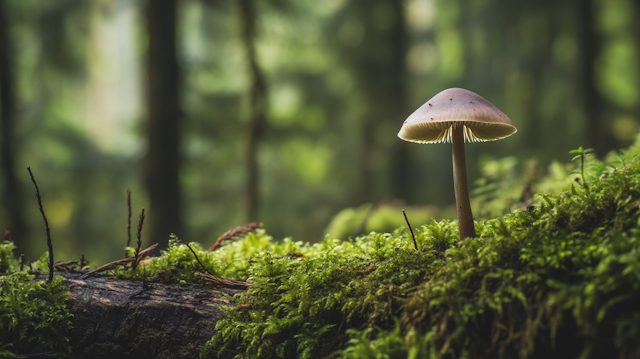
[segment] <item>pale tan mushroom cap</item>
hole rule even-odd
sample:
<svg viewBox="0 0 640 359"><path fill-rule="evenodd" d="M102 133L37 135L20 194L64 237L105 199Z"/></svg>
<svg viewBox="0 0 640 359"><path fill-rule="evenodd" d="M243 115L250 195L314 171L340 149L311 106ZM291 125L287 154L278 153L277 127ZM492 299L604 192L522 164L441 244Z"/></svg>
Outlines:
<svg viewBox="0 0 640 359"><path fill-rule="evenodd" d="M405 121L398 135L403 140L421 143L450 142L453 127L464 126L465 140L469 142L479 142L497 140L513 135L517 130L512 121L502 112L488 101L476 93L460 88L450 88L439 93L411 114Z"/></svg>

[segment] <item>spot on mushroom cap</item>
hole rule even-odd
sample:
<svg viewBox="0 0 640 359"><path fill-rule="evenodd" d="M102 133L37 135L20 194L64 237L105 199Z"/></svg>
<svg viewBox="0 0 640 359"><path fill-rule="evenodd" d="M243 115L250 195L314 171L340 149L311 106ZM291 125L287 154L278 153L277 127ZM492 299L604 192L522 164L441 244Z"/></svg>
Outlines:
<svg viewBox="0 0 640 359"><path fill-rule="evenodd" d="M488 101L476 93L460 88L450 88L439 93L411 114L404 123L398 135L402 140L421 143L432 143L447 142L451 140L452 128L464 125L465 140L469 142L479 142L497 140L513 135L517 130L512 121L502 112Z"/></svg>

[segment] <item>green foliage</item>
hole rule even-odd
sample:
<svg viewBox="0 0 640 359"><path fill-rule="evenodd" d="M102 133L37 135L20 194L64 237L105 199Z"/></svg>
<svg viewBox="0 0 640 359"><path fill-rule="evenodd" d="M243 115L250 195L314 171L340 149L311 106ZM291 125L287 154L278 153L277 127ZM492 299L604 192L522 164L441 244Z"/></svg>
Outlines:
<svg viewBox="0 0 640 359"><path fill-rule="evenodd" d="M24 272L18 272L0 278L0 357L20 357L19 355L48 352L56 352L60 355L72 353L67 334L71 327L71 315L67 306L69 297L62 284L63 278L57 277L50 283L33 281L35 277Z"/></svg>

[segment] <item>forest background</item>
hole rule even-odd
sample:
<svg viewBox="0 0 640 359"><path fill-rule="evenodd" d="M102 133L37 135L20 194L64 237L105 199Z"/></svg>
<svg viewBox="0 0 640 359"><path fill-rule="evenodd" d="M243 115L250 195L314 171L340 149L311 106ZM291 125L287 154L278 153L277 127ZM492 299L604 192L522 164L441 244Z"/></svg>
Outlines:
<svg viewBox="0 0 640 359"><path fill-rule="evenodd" d="M19 251L33 261L46 251L45 233L26 166L31 166L40 187L57 258L64 261L84 255L95 264L121 258L127 235L127 188L132 189L133 228L141 207L146 207L144 243L167 243L170 234L208 246L224 231L251 221L260 221L273 237L315 242L326 236L331 219L344 208L395 208L398 220L405 205L429 217L455 217L450 145L415 145L396 138L402 122L410 113L442 89L459 86L479 93L507 114L518 127L518 133L503 141L467 145L467 163L472 190L479 198L495 179L524 173L545 174L554 160L568 162L568 151L581 146L594 148L597 157L632 143L640 125L640 21L640 1L624 0L236 0L91 0L0 0L0 225L8 227ZM527 205L524 197L512 206ZM476 218L492 214L475 211Z"/></svg>

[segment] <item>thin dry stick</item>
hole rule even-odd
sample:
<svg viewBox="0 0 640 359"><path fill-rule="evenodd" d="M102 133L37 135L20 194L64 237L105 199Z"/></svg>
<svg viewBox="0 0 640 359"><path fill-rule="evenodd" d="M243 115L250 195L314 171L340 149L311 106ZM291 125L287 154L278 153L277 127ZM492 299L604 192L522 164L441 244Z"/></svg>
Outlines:
<svg viewBox="0 0 640 359"><path fill-rule="evenodd" d="M130 189L127 189L127 197L128 215L127 236L126 248L130 246L131 234L131 219L132 215L131 206L131 193ZM129 252L125 251L125 258L128 257L128 253Z"/></svg>
<svg viewBox="0 0 640 359"><path fill-rule="evenodd" d="M86 264L84 254L81 255L80 265L80 269L84 269L83 268L85 265Z"/></svg>
<svg viewBox="0 0 640 359"><path fill-rule="evenodd" d="M31 177L32 182L33 182L36 189L36 194L39 206L40 211L42 215L45 224L46 230L47 242L49 253L49 264L48 262L49 270L49 275L48 282L50 283L53 279L53 270L54 260L52 244L50 234L50 229L43 209L41 197L36 181L29 166L27 168Z"/></svg>
<svg viewBox="0 0 640 359"><path fill-rule="evenodd" d="M254 283L250 282L237 281L230 279L219 278L211 275L198 272L194 273L207 281L214 284L226 287L237 288L245 288L250 286Z"/></svg>
<svg viewBox="0 0 640 359"><path fill-rule="evenodd" d="M10 231L8 227L5 227L4 241L11 242L12 242L11 234Z"/></svg>
<svg viewBox="0 0 640 359"><path fill-rule="evenodd" d="M75 265L78 265L79 261L75 260L70 260L72 261L58 262L54 264L54 268L68 270Z"/></svg>
<svg viewBox="0 0 640 359"><path fill-rule="evenodd" d="M96 273L101 272L108 270L114 269L119 266L123 266L130 262L132 262L136 259L133 257L130 257L118 260L106 264L97 269L91 271L83 275L81 278L86 278ZM139 253L140 260L144 259L148 253L154 250L158 245L157 243L144 250Z"/></svg>
<svg viewBox="0 0 640 359"><path fill-rule="evenodd" d="M418 248L414 233L408 219L406 214L404 210L404 208L402 211L406 221L411 233L414 245L416 251L418 251Z"/></svg>
<svg viewBox="0 0 640 359"><path fill-rule="evenodd" d="M188 243L180 241L184 244L189 248L194 255L196 259L202 268L210 275L212 275L210 271L208 271L208 270L199 259L197 255L193 249L192 249Z"/></svg>
<svg viewBox="0 0 640 359"><path fill-rule="evenodd" d="M24 268L24 264L25 256L24 254L21 254L20 259L21 257L20 272L22 272Z"/></svg>
<svg viewBox="0 0 640 359"><path fill-rule="evenodd" d="M143 224L145 217L144 212L144 208L142 208L137 229L137 243L134 255L134 260L132 263L132 269L136 270L135 269L139 263L140 261L140 257L139 259L140 254L141 242L141 235Z"/></svg>
<svg viewBox="0 0 640 359"><path fill-rule="evenodd" d="M224 242L229 241L236 240L250 232L254 231L262 226L262 223L249 223L249 224L235 228L226 232L221 236L217 240L211 247L208 252L214 251L221 247Z"/></svg>

